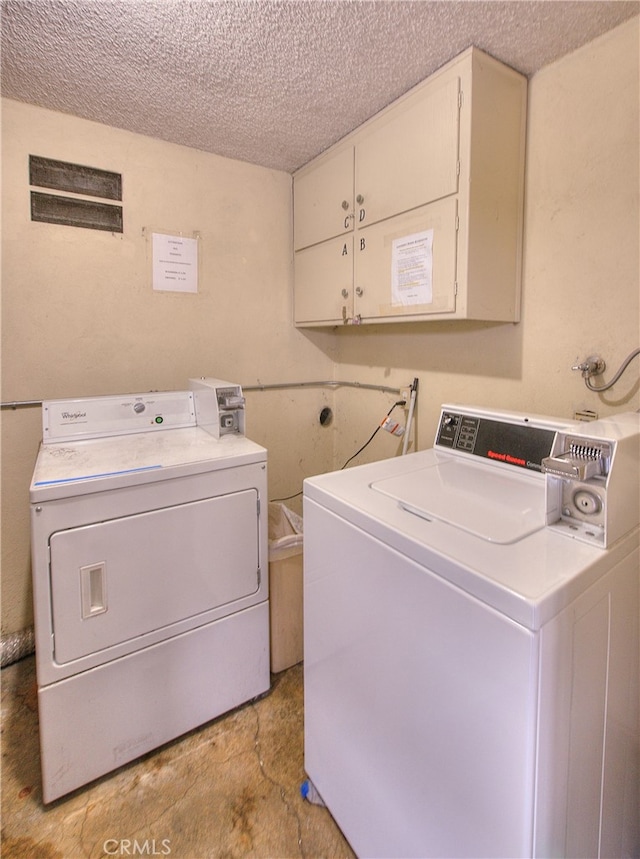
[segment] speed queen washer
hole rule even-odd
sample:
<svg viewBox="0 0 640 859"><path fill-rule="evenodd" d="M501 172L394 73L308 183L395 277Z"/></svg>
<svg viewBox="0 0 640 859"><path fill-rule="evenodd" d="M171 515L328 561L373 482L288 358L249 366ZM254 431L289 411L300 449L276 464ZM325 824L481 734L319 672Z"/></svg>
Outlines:
<svg viewBox="0 0 640 859"><path fill-rule="evenodd" d="M217 437L197 425L193 390L43 403L43 439L31 483L32 557L43 801L49 802L268 690L270 684L267 528L267 451L239 434L243 422L225 420L226 433Z"/></svg>
<svg viewBox="0 0 640 859"><path fill-rule="evenodd" d="M305 482L304 615L305 770L359 857L511 857L617 857L638 855L638 617L639 613L638 494L639 414L628 414L588 424L456 406L443 406L434 449L309 479Z"/></svg>

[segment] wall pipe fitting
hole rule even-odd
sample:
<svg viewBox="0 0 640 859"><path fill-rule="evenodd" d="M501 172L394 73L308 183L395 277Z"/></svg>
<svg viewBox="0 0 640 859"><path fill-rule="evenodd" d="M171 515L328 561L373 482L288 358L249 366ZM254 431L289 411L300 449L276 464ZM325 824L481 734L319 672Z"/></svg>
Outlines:
<svg viewBox="0 0 640 859"><path fill-rule="evenodd" d="M572 367L571 369L581 371L585 384L589 390L599 393L610 389L620 378L628 366L632 359L640 355L640 347L630 353L625 359L611 381L603 385L599 386L593 385L591 381L592 376L601 375L606 368L606 364L604 360L598 356L590 356L583 362Z"/></svg>

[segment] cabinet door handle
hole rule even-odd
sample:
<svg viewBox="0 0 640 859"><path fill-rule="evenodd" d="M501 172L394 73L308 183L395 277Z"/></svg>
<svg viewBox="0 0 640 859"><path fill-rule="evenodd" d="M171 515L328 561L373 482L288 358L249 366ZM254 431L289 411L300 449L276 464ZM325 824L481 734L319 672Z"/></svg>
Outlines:
<svg viewBox="0 0 640 859"><path fill-rule="evenodd" d="M349 203L347 200L343 200L341 205L343 209L345 211L349 209Z"/></svg>
<svg viewBox="0 0 640 859"><path fill-rule="evenodd" d="M342 297L346 299L347 297L348 299L349 294L348 290L345 288L343 288L341 292Z"/></svg>
<svg viewBox="0 0 640 859"><path fill-rule="evenodd" d="M356 198L356 202L360 205L362 205L364 202L364 196L360 194L358 194Z"/></svg>
<svg viewBox="0 0 640 859"><path fill-rule="evenodd" d="M361 287L357 287L355 291L357 296L360 297L362 296L364 292L362 288Z"/></svg>

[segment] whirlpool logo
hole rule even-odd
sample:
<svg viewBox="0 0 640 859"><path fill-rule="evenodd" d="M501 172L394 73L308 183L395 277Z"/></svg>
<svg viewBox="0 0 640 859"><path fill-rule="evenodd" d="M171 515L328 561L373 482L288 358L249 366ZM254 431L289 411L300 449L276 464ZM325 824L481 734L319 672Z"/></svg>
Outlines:
<svg viewBox="0 0 640 859"><path fill-rule="evenodd" d="M65 420L78 420L84 418L86 418L87 414L86 412L76 412L62 411L62 418Z"/></svg>

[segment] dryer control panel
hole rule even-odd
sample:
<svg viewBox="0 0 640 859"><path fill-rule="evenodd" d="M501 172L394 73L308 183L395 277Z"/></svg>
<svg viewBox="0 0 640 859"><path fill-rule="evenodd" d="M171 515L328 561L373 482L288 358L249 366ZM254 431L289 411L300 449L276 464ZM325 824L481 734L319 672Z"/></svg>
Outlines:
<svg viewBox="0 0 640 859"><path fill-rule="evenodd" d="M43 444L72 441L188 427L196 425L194 394L188 391L129 394L66 400L54 400L44 401L42 406Z"/></svg>

